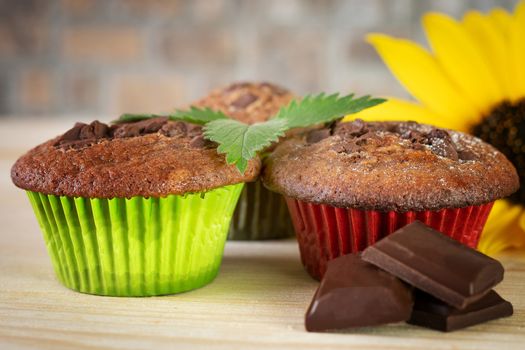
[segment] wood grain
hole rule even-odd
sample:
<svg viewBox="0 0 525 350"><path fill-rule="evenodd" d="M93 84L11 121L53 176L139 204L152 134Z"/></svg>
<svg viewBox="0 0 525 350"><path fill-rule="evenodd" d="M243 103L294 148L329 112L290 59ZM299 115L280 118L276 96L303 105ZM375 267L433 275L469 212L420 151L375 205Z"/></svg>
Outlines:
<svg viewBox="0 0 525 350"><path fill-rule="evenodd" d="M13 121L3 122L0 131L0 308L0 349L172 349L344 349L348 348L363 349L523 349L525 345L525 259L511 254L500 257L506 268L505 281L496 288L502 296L513 303L515 310L514 316L446 334L403 324L361 329L343 333L319 334L305 332L303 324L304 314L317 285L303 270L299 260L297 244L294 240L259 242L228 242L221 271L214 283L195 291L173 296L145 298L118 298L84 295L69 290L60 285L55 278L40 232L25 194L12 185L9 178L9 170L16 157L33 145L66 129L73 122L66 120L47 124L41 121L37 128L30 131L31 137L23 136L30 123Z"/></svg>

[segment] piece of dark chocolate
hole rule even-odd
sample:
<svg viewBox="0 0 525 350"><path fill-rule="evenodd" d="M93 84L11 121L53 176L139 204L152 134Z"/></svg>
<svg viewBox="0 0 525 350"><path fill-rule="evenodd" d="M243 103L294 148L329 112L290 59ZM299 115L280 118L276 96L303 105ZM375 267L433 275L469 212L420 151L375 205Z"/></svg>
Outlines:
<svg viewBox="0 0 525 350"><path fill-rule="evenodd" d="M416 325L446 332L460 329L492 320L499 318L511 316L513 312L512 304L499 296L496 292L492 290L480 299L461 310L448 305L426 293L419 290L415 292L415 302L411 318L406 322Z"/></svg>
<svg viewBox="0 0 525 350"><path fill-rule="evenodd" d="M334 329L340 329L378 325L389 323L405 321L409 319L413 303L411 288L395 277L362 260L358 255L351 254L342 256L332 260L328 263L326 272L306 314L305 325L308 331L322 331Z"/></svg>
<svg viewBox="0 0 525 350"><path fill-rule="evenodd" d="M400 229L364 250L362 258L416 287L457 308L461 309L482 297L503 279L504 270L501 263L444 235L420 222L417 221Z"/></svg>

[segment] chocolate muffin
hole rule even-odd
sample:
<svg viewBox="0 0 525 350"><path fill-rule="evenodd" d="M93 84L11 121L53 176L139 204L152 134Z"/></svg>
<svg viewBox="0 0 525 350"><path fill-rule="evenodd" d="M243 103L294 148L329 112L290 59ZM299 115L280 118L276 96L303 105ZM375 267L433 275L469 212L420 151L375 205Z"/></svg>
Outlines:
<svg viewBox="0 0 525 350"><path fill-rule="evenodd" d="M232 220L228 238L232 240L256 240L286 238L293 235L293 227L283 197L264 188L259 180L246 185L243 191ZM213 91L207 96L191 105L199 107L206 107L221 111L233 119L250 124L266 121L277 113L280 108L288 104L294 97L288 90L269 83L262 83L240 82Z"/></svg>
<svg viewBox="0 0 525 350"><path fill-rule="evenodd" d="M399 228L417 219L469 246L476 247L480 235L494 200L510 195L518 189L519 182L516 170L504 155L488 144L470 135L412 122L378 122L366 123L360 120L346 123L336 123L324 128L309 131L279 144L273 153L266 159L263 171L263 182L269 189L285 195L298 238L303 262L311 275L317 278L323 276L327 261L340 255L359 251Z"/></svg>
<svg viewBox="0 0 525 350"><path fill-rule="evenodd" d="M207 107L212 109L221 111L233 119L241 121L245 123L251 124L265 121L276 114L280 108L287 105L294 99L294 95L289 91L277 85L265 82L256 83L254 82L237 82L224 87L216 89L203 98L191 104L198 107Z"/></svg>
<svg viewBox="0 0 525 350"><path fill-rule="evenodd" d="M121 296L140 296L176 293L200 287L211 281L217 275L231 217L244 183L256 179L260 169L260 160L252 159L244 176L233 166L227 165L224 156L217 153L215 144L204 139L200 126L174 121L161 117L132 123L109 125L95 121L90 124L79 123L62 135L39 145L17 160L11 171L12 181L19 187L27 191L41 227L58 278L67 287L84 293Z"/></svg>

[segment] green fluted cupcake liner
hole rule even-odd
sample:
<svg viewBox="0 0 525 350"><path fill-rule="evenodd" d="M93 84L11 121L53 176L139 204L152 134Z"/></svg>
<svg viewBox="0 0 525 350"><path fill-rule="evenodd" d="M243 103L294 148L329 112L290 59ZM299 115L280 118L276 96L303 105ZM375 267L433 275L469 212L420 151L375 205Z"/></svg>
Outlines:
<svg viewBox="0 0 525 350"><path fill-rule="evenodd" d="M103 199L77 198L49 195L28 191L28 195L44 235L45 242L58 279L67 287L80 292L100 295L119 296L148 296L178 293L201 287L213 280L219 270L229 225L236 204L244 184L236 184L201 193L168 196L164 198L146 198L142 197Z"/></svg>
<svg viewBox="0 0 525 350"><path fill-rule="evenodd" d="M270 191L265 188L260 181L247 183L242 193L236 209L234 213L228 237L229 240L253 240L280 239L294 236L294 230L286 203L282 195Z"/></svg>

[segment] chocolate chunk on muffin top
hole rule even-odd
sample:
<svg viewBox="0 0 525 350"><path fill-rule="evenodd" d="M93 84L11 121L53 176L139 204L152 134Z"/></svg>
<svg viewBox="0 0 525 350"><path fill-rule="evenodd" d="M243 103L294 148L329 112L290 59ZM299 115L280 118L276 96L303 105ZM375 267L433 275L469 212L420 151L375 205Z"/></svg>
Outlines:
<svg viewBox="0 0 525 350"><path fill-rule="evenodd" d="M444 208L456 208L483 204L510 195L518 189L519 182L516 170L504 155L488 144L475 137L456 131L440 129L427 125L410 122L366 122L356 120L348 123L334 123L329 127L307 131L280 144L266 160L263 172L263 182L270 189L289 197L319 204L326 204L338 207L386 211L407 211L438 210Z"/></svg>
<svg viewBox="0 0 525 350"><path fill-rule="evenodd" d="M46 194L95 198L131 197L135 196L154 197L162 197L173 194L177 195L194 192L202 192L215 188L256 179L260 169L260 159L251 159L243 176L233 165L227 165L223 154L217 154L217 145L203 138L201 126L178 121L171 121L164 117L160 117L136 122L110 125L95 121L90 124L79 123L62 135L46 142L31 150L17 161L11 171L12 181L20 188Z"/></svg>
<svg viewBox="0 0 525 350"><path fill-rule="evenodd" d="M230 84L230 85L223 88L215 89L207 96L195 102L191 105L198 107L205 107L221 111L233 119L246 123L251 124L258 122L263 122L267 120L278 112L280 108L288 104L295 97L289 91L276 85L264 82L260 83L244 82Z"/></svg>

